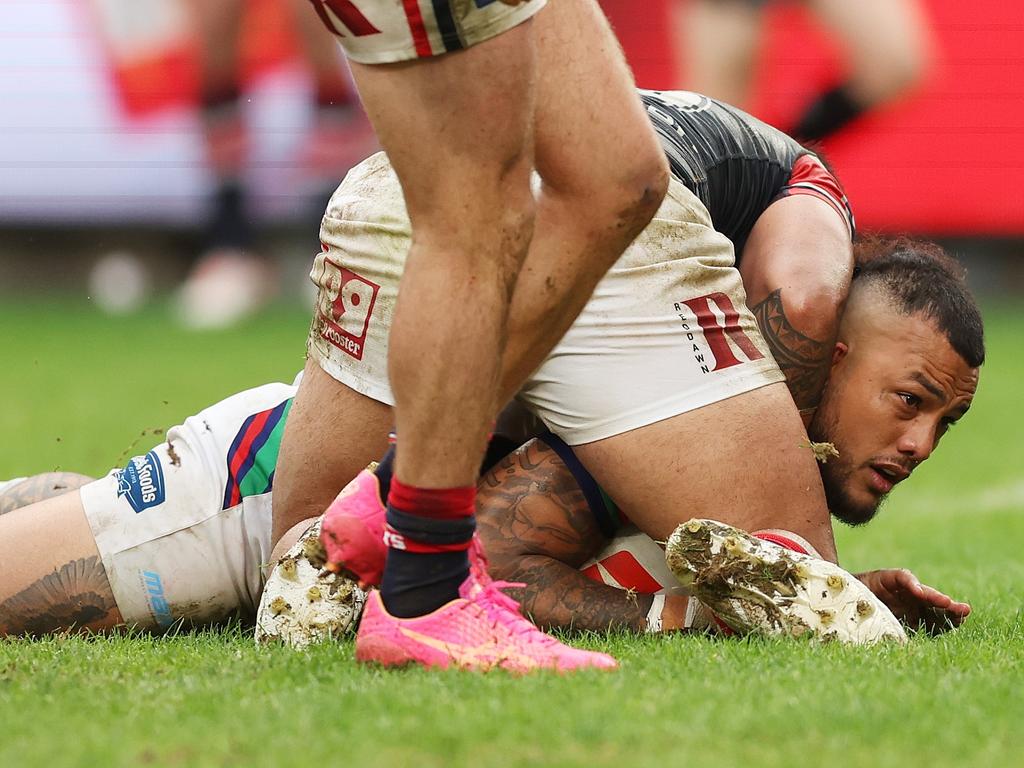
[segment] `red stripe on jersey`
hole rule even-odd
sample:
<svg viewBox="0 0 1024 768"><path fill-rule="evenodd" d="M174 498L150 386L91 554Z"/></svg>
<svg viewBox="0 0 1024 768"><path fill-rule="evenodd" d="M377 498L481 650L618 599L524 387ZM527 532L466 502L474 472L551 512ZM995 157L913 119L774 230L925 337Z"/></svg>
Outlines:
<svg viewBox="0 0 1024 768"><path fill-rule="evenodd" d="M433 54L419 5L418 0L403 0L403 5L409 24L413 39L416 52L419 57L429 57Z"/></svg>
<svg viewBox="0 0 1024 768"><path fill-rule="evenodd" d="M600 564L621 587L645 594L651 594L659 592L662 587L637 560L631 552L621 551L601 560Z"/></svg>
<svg viewBox="0 0 1024 768"><path fill-rule="evenodd" d="M590 580L600 583L604 583L604 582L597 564L592 564L580 572Z"/></svg>
<svg viewBox="0 0 1024 768"><path fill-rule="evenodd" d="M249 454L252 444L261 433L273 410L272 409L256 415L249 427L246 435L233 456L229 467L230 475L237 485L241 478L236 477ZM242 500L240 490L234 489L232 495L232 501L237 504Z"/></svg>
<svg viewBox="0 0 1024 768"><path fill-rule="evenodd" d="M816 197L828 203L842 217L852 236L855 228L852 213L843 189L838 180L814 155L807 154L798 158L794 165L789 179L775 199L793 195L808 195Z"/></svg>

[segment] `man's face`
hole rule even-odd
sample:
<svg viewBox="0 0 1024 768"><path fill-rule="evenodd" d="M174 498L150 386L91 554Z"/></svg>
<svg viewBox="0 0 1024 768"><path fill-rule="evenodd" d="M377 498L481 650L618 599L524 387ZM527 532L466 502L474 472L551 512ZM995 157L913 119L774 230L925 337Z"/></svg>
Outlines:
<svg viewBox="0 0 1024 768"><path fill-rule="evenodd" d="M873 290L867 289L868 296L852 296L843 322L829 381L808 432L813 440L833 442L840 454L820 467L831 514L851 525L865 524L874 516L886 495L932 453L941 437L969 408L977 387L978 369L969 367L930 320L920 316L903 316L892 310Z"/></svg>

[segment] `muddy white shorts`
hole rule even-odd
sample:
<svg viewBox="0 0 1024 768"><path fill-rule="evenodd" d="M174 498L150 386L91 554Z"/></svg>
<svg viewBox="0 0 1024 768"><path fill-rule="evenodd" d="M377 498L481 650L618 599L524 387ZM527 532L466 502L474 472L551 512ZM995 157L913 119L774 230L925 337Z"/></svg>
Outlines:
<svg viewBox="0 0 1024 768"><path fill-rule="evenodd" d="M329 31L336 35L347 56L354 61L366 64L382 64L441 55L470 47L502 33L524 22L542 9L547 0L312 0L316 12Z"/></svg>
<svg viewBox="0 0 1024 768"><path fill-rule="evenodd" d="M686 187L674 180L656 217L604 277L571 329L519 392L518 399L569 445L583 444L629 431L784 379L748 311L740 274L734 269L732 243L713 228L708 210ZM308 345L310 354L329 375L358 392L390 405L394 403L387 377L388 334L409 239L409 225L399 184L384 155L373 155L350 172L331 199L321 227L322 253L316 258L311 276L319 291Z"/></svg>
<svg viewBox="0 0 1024 768"><path fill-rule="evenodd" d="M159 631L180 620L187 624L209 624L234 616L249 617L255 615L271 550L271 490L281 437L296 387L283 384L268 384L233 396L206 409L167 432L166 441L80 490L81 498L118 607L127 625Z"/></svg>

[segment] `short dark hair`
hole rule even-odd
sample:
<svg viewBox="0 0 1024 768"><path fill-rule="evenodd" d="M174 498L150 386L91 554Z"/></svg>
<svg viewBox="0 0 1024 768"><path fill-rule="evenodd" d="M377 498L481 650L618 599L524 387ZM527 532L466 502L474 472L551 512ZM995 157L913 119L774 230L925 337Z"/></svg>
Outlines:
<svg viewBox="0 0 1024 768"><path fill-rule="evenodd" d="M866 236L858 239L854 246L855 267L853 280L857 284L881 287L893 302L896 309L906 315L921 314L934 322L956 352L973 368L981 367L985 359L984 328L980 310L966 282L966 270L940 246L930 242L913 240L907 237L889 238Z"/></svg>

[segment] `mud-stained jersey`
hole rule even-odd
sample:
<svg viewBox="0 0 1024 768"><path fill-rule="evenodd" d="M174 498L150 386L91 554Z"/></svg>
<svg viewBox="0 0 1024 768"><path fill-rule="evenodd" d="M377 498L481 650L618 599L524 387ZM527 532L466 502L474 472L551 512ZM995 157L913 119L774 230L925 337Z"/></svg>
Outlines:
<svg viewBox="0 0 1024 768"><path fill-rule="evenodd" d="M781 131L736 108L703 95L684 91L669 92L640 90L640 95L668 159L672 175L691 190L704 204L710 213L715 228L733 241L738 265L746 241L755 222L773 201L791 194L812 194L828 202L844 219L853 235L853 217L841 186L815 154Z"/></svg>

